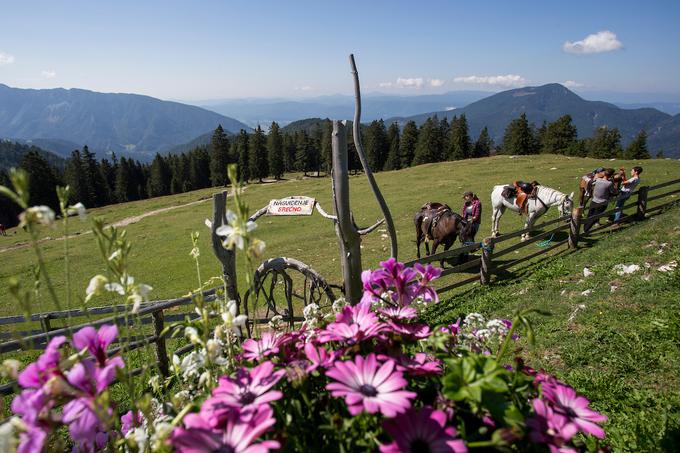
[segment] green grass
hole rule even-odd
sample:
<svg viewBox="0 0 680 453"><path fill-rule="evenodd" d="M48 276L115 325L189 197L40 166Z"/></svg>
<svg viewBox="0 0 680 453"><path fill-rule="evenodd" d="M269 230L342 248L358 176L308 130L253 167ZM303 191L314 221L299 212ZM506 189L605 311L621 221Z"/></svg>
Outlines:
<svg viewBox="0 0 680 453"><path fill-rule="evenodd" d="M448 298L425 314L431 324L448 323L471 312L480 312L486 316L508 318L518 309L533 308L551 312L549 317L533 316L537 341L533 348L521 340L518 351L533 366L557 375L591 400L594 407L609 417L607 442L616 451L673 451L680 442L680 324L680 272L661 273L656 268L673 260L680 261L680 208L673 208L668 212L616 232L600 235L579 251L529 267L518 278L484 288L480 287ZM642 270L629 275L620 276L612 269L619 263L640 265ZM596 274L584 279L583 265L587 265ZM581 292L591 289L593 294L584 297ZM615 292L611 292L611 285L619 286ZM652 266L647 272L645 262Z"/></svg>
<svg viewBox="0 0 680 453"><path fill-rule="evenodd" d="M493 185L518 179L535 180L564 192L576 190L579 176L600 164L597 160L548 155L511 157L507 156L425 165L394 172L377 173L376 177L394 217L398 236L399 258L404 261L415 258L413 215L423 203L430 201L446 202L456 209L460 206L462 193L468 189L478 193L484 205L483 220L479 234L481 238L490 231L489 193ZM200 230L202 254L200 258L203 276L218 275L220 268L210 249L209 232L203 224L204 218L211 218L212 203L207 201L149 217L126 227L133 246L130 267L131 274L139 281L153 285L152 297L158 299L184 294L196 286L194 267L188 253L191 249L190 232ZM316 213L309 217L262 217L255 234L267 243L266 257L285 256L297 258L310 265L334 283L340 283L341 277L336 239L332 223ZM274 184L251 184L246 188L245 199L253 211L267 204L270 199L293 195L305 195L315 197L327 211L332 211L329 178L290 179ZM74 306L80 306L78 299L84 297L84 289L92 276L104 270L92 234L83 234L69 240ZM0 252L3 264L0 270L0 315L14 314L18 310L8 296L7 281L10 276L18 276L30 285L35 256L30 247ZM203 190L190 193L95 209L89 214L103 216L109 223L156 209L200 200L210 195L214 190ZM351 201L357 224L367 227L382 216L363 175L351 176ZM64 241L50 240L41 244L49 272L53 277L58 293L65 300ZM667 160L642 161L644 184L650 184L680 177L680 162ZM364 268L374 267L389 254L388 241L377 231L364 237L362 255ZM501 229L505 232L521 228L523 219L508 212L501 221ZM28 239L13 229L8 237L0 237L0 249ZM51 302L44 293L33 308L34 312L55 310ZM86 232L87 226L72 218L73 229ZM116 302L113 297L103 298L91 302L98 305ZM239 284L242 289L244 263L239 259ZM641 162L617 161L610 165L624 165L628 168ZM60 232L48 230L43 236L60 237ZM545 218L555 218L558 211L552 210Z"/></svg>

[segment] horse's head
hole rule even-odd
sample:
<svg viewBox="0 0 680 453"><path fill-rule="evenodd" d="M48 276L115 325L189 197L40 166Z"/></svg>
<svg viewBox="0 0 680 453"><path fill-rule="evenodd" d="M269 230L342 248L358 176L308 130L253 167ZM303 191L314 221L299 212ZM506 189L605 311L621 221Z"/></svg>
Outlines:
<svg viewBox="0 0 680 453"><path fill-rule="evenodd" d="M571 192L571 194L565 197L562 202L559 206L560 212L560 216L563 217L568 215L571 214L573 206L573 200L574 192Z"/></svg>

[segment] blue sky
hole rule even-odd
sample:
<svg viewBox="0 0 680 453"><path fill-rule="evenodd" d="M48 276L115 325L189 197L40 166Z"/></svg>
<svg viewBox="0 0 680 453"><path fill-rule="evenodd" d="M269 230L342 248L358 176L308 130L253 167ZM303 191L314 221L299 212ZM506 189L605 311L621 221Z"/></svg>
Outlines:
<svg viewBox="0 0 680 453"><path fill-rule="evenodd" d="M466 89L497 91L517 86L570 81L569 86L581 91L595 90L680 94L680 1L567 1L557 2L501 1L467 2L449 1L207 1L7 1L1 0L2 24L0 31L0 82L11 86L37 88L76 87L108 92L133 92L167 99L194 100L247 97L301 97L352 92L347 55L355 53L364 90L399 94L424 94ZM591 35L584 46L577 45Z"/></svg>

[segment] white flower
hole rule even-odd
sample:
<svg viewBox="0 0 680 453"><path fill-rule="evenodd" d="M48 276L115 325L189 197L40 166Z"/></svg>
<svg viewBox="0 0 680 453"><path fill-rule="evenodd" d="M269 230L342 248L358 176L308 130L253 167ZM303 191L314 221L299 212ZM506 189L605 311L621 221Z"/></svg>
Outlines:
<svg viewBox="0 0 680 453"><path fill-rule="evenodd" d="M309 304L303 308L303 315L306 321L307 320L314 319L318 317L320 309L320 308L316 303L312 303L310 304Z"/></svg>
<svg viewBox="0 0 680 453"><path fill-rule="evenodd" d="M7 378L14 380L16 380L18 376L21 366L21 362L15 359L5 359L0 367L0 377Z"/></svg>
<svg viewBox="0 0 680 453"><path fill-rule="evenodd" d="M124 287L119 283L116 282L112 283L108 283L104 286L107 291L111 292L115 292L119 294L120 295L125 295L125 287Z"/></svg>
<svg viewBox="0 0 680 453"><path fill-rule="evenodd" d="M20 223L22 227L30 223L36 223L48 226L53 226L55 219L55 214L53 210L47 206L42 205L38 206L34 206L27 209L19 215Z"/></svg>
<svg viewBox="0 0 680 453"><path fill-rule="evenodd" d="M497 319L492 320L488 321L486 326L489 331L494 334L500 336L504 337L508 333L508 329L506 325L501 320Z"/></svg>
<svg viewBox="0 0 680 453"><path fill-rule="evenodd" d="M277 331L281 330L283 327L283 316L279 315L274 315L270 320L268 324L270 328L271 329Z"/></svg>
<svg viewBox="0 0 680 453"><path fill-rule="evenodd" d="M102 294L105 289L108 290L107 286L108 280L105 276L101 275L97 275L92 277L86 289L86 296L85 303L89 302L92 298L98 295Z"/></svg>
<svg viewBox="0 0 680 453"><path fill-rule="evenodd" d="M469 328L473 329L477 329L481 328L485 325L486 321L483 315L476 313L469 313L464 320L464 324L468 326Z"/></svg>
<svg viewBox="0 0 680 453"><path fill-rule="evenodd" d="M235 300L230 300L226 304L221 304L221 315L225 328L233 332L238 335L240 332L238 327L244 327L247 321L247 316L243 315L237 315L238 308L237 304Z"/></svg>
<svg viewBox="0 0 680 453"><path fill-rule="evenodd" d="M191 251L190 252L190 256L195 259L197 259L200 255L200 251L198 247L193 247Z"/></svg>
<svg viewBox="0 0 680 453"><path fill-rule="evenodd" d="M185 330L185 335L189 341L193 344L196 344L201 342L198 332L194 327L186 327Z"/></svg>
<svg viewBox="0 0 680 453"><path fill-rule="evenodd" d="M15 452L19 443L19 431L26 431L27 427L19 417L12 417L5 423L0 425L0 452Z"/></svg>
<svg viewBox="0 0 680 453"><path fill-rule="evenodd" d="M342 312L347 303L346 298L342 297L333 302L332 307L333 312L338 313Z"/></svg>
<svg viewBox="0 0 680 453"><path fill-rule="evenodd" d="M226 237L222 245L226 248L232 249L234 246L242 250L243 250L245 244L244 239L248 234L258 226L254 221L247 221L244 226L233 211L228 210L226 214L228 225L222 225L215 230L215 233L219 236Z"/></svg>
<svg viewBox="0 0 680 453"><path fill-rule="evenodd" d="M70 215L77 214L78 215L80 220L82 221L86 220L87 217L86 210L85 206L80 202L78 202L78 203L74 205L67 208L67 214Z"/></svg>
<svg viewBox="0 0 680 453"><path fill-rule="evenodd" d="M261 258L265 250L266 245L264 241L258 239L254 239L252 243L250 248L251 252L256 258Z"/></svg>
<svg viewBox="0 0 680 453"><path fill-rule="evenodd" d="M115 260L115 259L121 255L121 251L120 249L117 249L109 256L108 260L111 261Z"/></svg>

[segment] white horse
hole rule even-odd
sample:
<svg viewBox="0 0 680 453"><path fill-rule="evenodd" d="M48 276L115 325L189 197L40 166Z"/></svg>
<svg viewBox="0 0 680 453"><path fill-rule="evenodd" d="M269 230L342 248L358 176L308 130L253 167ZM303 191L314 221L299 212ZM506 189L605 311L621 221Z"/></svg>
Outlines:
<svg viewBox="0 0 680 453"><path fill-rule="evenodd" d="M565 216L571 213L574 193L572 192L569 196L554 189L539 185L537 189L537 195L535 199L527 199L526 203L527 213L527 217L524 228L530 230L533 226L537 218L544 214L550 206L558 206L560 211L560 217ZM506 185L496 185L492 191L491 198L493 210L492 217L492 236L496 238L499 234L499 221L505 210L507 208L515 212L520 212L520 208L515 203L516 198L506 199L501 195ZM521 240L524 241L530 238L529 232L522 234Z"/></svg>

